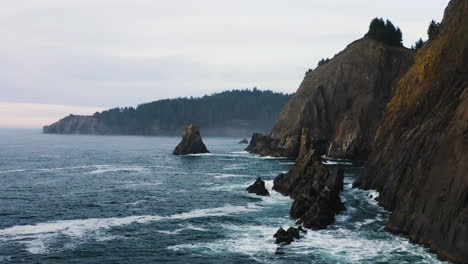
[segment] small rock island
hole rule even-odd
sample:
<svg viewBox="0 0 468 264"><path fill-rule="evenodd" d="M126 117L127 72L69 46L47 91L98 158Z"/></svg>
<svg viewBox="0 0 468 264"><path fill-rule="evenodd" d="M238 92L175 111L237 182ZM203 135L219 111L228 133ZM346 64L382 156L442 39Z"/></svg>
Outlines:
<svg viewBox="0 0 468 264"><path fill-rule="evenodd" d="M202 153L209 153L209 152L202 140L200 133L200 130L198 126L193 124L189 124L186 128L185 132L183 133L181 142L177 145L173 152L173 155L182 155Z"/></svg>

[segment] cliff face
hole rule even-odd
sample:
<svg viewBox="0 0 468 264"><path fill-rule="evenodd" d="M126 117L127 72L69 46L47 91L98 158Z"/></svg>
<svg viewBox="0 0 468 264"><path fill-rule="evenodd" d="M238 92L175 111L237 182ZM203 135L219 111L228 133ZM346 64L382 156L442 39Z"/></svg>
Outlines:
<svg viewBox="0 0 468 264"><path fill-rule="evenodd" d="M462 263L468 263L468 14L468 0L452 0L446 9L438 36L424 45L417 53L415 63L401 79L389 104L375 137L375 149L370 156L365 170L355 183L359 188L376 189L380 192L379 203L392 212L387 228L391 231L406 234L413 241L430 247L442 257Z"/></svg>
<svg viewBox="0 0 468 264"><path fill-rule="evenodd" d="M282 110L279 117L270 133L264 136L257 135L257 141L254 137L246 150L264 155L283 156L297 156L299 151L299 139L302 128L309 128L308 137L313 140L320 153L335 157L354 158L365 158L369 151L369 144L375 132L377 123L380 119L392 92L392 88L413 62L414 52L402 47L390 46L374 40L363 38L352 43L329 62L306 75L297 92Z"/></svg>

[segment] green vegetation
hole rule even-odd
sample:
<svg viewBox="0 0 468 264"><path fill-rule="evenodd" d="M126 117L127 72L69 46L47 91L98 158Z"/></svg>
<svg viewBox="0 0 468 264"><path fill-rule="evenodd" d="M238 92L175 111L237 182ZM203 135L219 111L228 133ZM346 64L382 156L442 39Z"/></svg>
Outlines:
<svg viewBox="0 0 468 264"><path fill-rule="evenodd" d="M366 33L365 37L371 38L385 43L389 45L402 46L402 33L400 28L394 26L391 21L387 20L385 21L381 18L374 18L371 22L369 27L369 31Z"/></svg>
<svg viewBox="0 0 468 264"><path fill-rule="evenodd" d="M420 38L419 40L415 42L415 43L411 48L411 49L416 50L418 50L420 48L424 45L424 41Z"/></svg>
<svg viewBox="0 0 468 264"><path fill-rule="evenodd" d="M239 123L247 123L258 128L270 129L277 117L281 109L291 97L289 94L277 93L270 91L262 91L255 88L251 89L226 91L200 97L166 99L140 105L136 108L131 107L117 108L95 113L93 116L97 119L98 125L107 128L101 133L112 134L165 134L178 133L181 128L190 123L195 123L204 128L234 126Z"/></svg>
<svg viewBox="0 0 468 264"><path fill-rule="evenodd" d="M429 40L433 40L438 35L439 31L440 23L439 23L434 20L432 20L429 25L427 32Z"/></svg>
<svg viewBox="0 0 468 264"><path fill-rule="evenodd" d="M323 57L318 63L317 67L318 66L320 66L325 64L331 61L331 59L327 58L324 59Z"/></svg>

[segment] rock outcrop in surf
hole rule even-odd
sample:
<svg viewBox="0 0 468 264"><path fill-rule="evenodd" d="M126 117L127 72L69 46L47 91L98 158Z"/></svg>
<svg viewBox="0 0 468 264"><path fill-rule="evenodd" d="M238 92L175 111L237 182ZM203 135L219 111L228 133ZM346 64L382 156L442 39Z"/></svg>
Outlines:
<svg viewBox="0 0 468 264"><path fill-rule="evenodd" d="M185 132L183 133L181 142L177 145L173 152L173 155L183 155L190 154L205 153L209 153L209 152L202 140L200 133L199 127L193 124L189 124L186 128Z"/></svg>
<svg viewBox="0 0 468 264"><path fill-rule="evenodd" d="M265 182L260 178L262 177L258 177L254 183L245 189L249 193L254 193L258 195L264 196L268 196L270 195L268 191L265 186Z"/></svg>
<svg viewBox="0 0 468 264"><path fill-rule="evenodd" d="M390 100L392 89L400 78L408 69L413 62L414 51L401 47L388 45L369 38L363 38L350 44L330 61L307 74L295 94L282 110L271 132L265 135L254 134L249 145L246 150L250 152L265 155L275 156L298 157L299 151L301 129L305 127L309 128L308 138L313 139L316 150L320 153L332 157L356 159L365 159L369 151L369 145L375 133L377 125L382 116L386 103Z"/></svg>
<svg viewBox="0 0 468 264"><path fill-rule="evenodd" d="M301 226L296 227L290 227L286 230L282 229L284 228L279 228L275 234L272 236L275 238L275 242L276 244L280 244L287 245L291 243L296 239L300 239L300 231L305 233L306 232Z"/></svg>
<svg viewBox="0 0 468 264"><path fill-rule="evenodd" d="M237 143L241 144L248 144L248 139L245 138L243 139Z"/></svg>
<svg viewBox="0 0 468 264"><path fill-rule="evenodd" d="M334 222L335 216L338 212L345 210L345 206L341 201L339 195L343 189L344 169L337 169L334 173L330 173L328 169L322 163L317 151L314 148L312 142L307 139L307 129L303 129L302 132L300 154L295 163L286 174L281 174L275 177L273 189L284 195L289 196L294 200L290 210L290 215L293 219L297 219L297 223L302 224L305 228L322 229Z"/></svg>
<svg viewBox="0 0 468 264"><path fill-rule="evenodd" d="M437 37L425 43L417 53L415 63L401 79L387 108L374 140L374 150L370 155L364 172L353 185L366 189L375 189L380 192L378 200L383 207L392 212L386 230L407 235L411 241L425 245L435 251L440 257L461 263L468 263L468 33L468 0L451 0L446 9Z"/></svg>

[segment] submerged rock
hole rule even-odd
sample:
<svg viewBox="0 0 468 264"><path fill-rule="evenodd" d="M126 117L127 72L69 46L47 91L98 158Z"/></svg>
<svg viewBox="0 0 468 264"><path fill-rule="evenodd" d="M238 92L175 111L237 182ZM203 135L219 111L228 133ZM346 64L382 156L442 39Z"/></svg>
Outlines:
<svg viewBox="0 0 468 264"><path fill-rule="evenodd" d="M193 124L189 124L186 128L185 132L183 133L181 142L177 146L173 151L173 155L181 155L201 153L210 153L203 142L200 134L199 127Z"/></svg>
<svg viewBox="0 0 468 264"><path fill-rule="evenodd" d="M248 144L248 140L245 138L243 139L237 143L241 144Z"/></svg>
<svg viewBox="0 0 468 264"><path fill-rule="evenodd" d="M317 152L307 140L303 140L300 148L302 153L298 158L295 163L287 173L278 175L275 179L273 189L294 199L293 203L290 210L290 216L302 224L307 228L322 229L333 222L337 213L345 209L344 205L341 201L339 195L343 188L344 171L341 167L333 173L329 173L328 169L323 165ZM303 129L303 134L308 132Z"/></svg>
<svg viewBox="0 0 468 264"><path fill-rule="evenodd" d="M258 195L265 196L269 196L269 193L265 186L265 183L259 176L256 181L253 184L246 188L246 192L247 191L250 193L254 193Z"/></svg>

